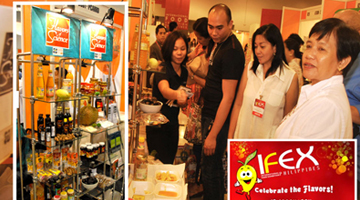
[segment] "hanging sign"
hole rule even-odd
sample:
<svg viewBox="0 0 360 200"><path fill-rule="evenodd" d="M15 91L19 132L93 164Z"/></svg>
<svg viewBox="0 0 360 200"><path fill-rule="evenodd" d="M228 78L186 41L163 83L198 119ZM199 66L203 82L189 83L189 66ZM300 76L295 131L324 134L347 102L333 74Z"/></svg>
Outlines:
<svg viewBox="0 0 360 200"><path fill-rule="evenodd" d="M112 61L113 57L112 55L113 49L113 39L114 29L108 28L107 27L92 23L83 20L81 23L81 58L88 59L100 60L105 61Z"/></svg>
<svg viewBox="0 0 360 200"><path fill-rule="evenodd" d="M166 1L165 10L165 26L168 27L170 22L176 22L179 30L188 30L189 13L190 5L190 0L180 0L182 1L174 0L168 0Z"/></svg>
<svg viewBox="0 0 360 200"><path fill-rule="evenodd" d="M32 7L32 13L31 17L32 25L32 52L35 54L68 57L75 58L79 58L79 43L80 25L80 21L63 15L35 7Z"/></svg>
<svg viewBox="0 0 360 200"><path fill-rule="evenodd" d="M244 141L230 140L228 143L228 150L229 154L228 163L228 184L230 199L245 200L252 199L273 200L294 199L298 200L303 199L319 200L326 199L355 199L355 167L356 149L355 140L331 141L256 141Z"/></svg>

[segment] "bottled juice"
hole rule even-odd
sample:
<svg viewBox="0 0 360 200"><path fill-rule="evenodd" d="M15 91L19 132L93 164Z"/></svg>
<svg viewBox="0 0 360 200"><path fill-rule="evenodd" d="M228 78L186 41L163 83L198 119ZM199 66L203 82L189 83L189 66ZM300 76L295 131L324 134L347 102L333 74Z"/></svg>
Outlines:
<svg viewBox="0 0 360 200"><path fill-rule="evenodd" d="M47 98L51 98L54 97L54 84L53 73L51 69L48 72L48 76L46 84L46 96Z"/></svg>
<svg viewBox="0 0 360 200"><path fill-rule="evenodd" d="M150 46L149 39L150 34L148 33L144 30L144 31L142 35L141 40L140 57L139 64L143 70L144 69L147 67L149 54L149 50Z"/></svg>
<svg viewBox="0 0 360 200"><path fill-rule="evenodd" d="M130 54L130 59L129 59L131 64L135 64L136 63L137 51L138 40L139 32L139 24L136 24L135 31L134 35L133 35Z"/></svg>
<svg viewBox="0 0 360 200"><path fill-rule="evenodd" d="M139 145L137 148L136 156L135 161L135 179L141 181L146 181L147 177L147 155L144 148L145 148L145 138L143 137L139 137Z"/></svg>
<svg viewBox="0 0 360 200"><path fill-rule="evenodd" d="M70 88L71 93L70 91L72 97L73 95L73 76L72 71L69 70L68 74L66 75L66 79L70 79L71 81L70 80L70 84L71 90Z"/></svg>
<svg viewBox="0 0 360 200"><path fill-rule="evenodd" d="M45 95L44 92L44 81L42 68L42 64L40 62L38 66L37 78L37 82L35 92L36 90L35 94L36 98L41 99L43 99Z"/></svg>

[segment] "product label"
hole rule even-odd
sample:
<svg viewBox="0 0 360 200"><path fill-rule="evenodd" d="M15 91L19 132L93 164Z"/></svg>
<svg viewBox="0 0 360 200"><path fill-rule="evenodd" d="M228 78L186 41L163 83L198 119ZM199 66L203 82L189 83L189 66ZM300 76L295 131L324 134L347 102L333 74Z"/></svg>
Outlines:
<svg viewBox="0 0 360 200"><path fill-rule="evenodd" d="M47 87L46 91L46 95L49 97L53 97L54 95L54 87Z"/></svg>
<svg viewBox="0 0 360 200"><path fill-rule="evenodd" d="M143 43L142 41L141 46L141 50L148 51L148 44L147 43Z"/></svg>
<svg viewBox="0 0 360 200"><path fill-rule="evenodd" d="M51 132L47 132L46 135L46 142L50 142L51 134Z"/></svg>
<svg viewBox="0 0 360 200"><path fill-rule="evenodd" d="M57 128L60 130L62 128L63 124L63 120L58 120L57 123Z"/></svg>
<svg viewBox="0 0 360 200"><path fill-rule="evenodd" d="M43 97L44 97L44 88L40 87L37 87L36 90L36 97L40 98Z"/></svg>
<svg viewBox="0 0 360 200"><path fill-rule="evenodd" d="M138 168L136 169L136 173L135 175L136 179L142 180L146 179L146 177L147 169L145 168Z"/></svg>

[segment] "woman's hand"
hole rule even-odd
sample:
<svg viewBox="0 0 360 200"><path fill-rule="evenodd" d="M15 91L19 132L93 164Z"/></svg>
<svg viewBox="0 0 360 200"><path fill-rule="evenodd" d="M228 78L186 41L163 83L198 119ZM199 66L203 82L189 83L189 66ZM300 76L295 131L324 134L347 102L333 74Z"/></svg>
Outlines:
<svg viewBox="0 0 360 200"><path fill-rule="evenodd" d="M181 107L186 106L187 104L187 95L184 90L181 89L177 91L177 99L176 97L177 101L177 104Z"/></svg>

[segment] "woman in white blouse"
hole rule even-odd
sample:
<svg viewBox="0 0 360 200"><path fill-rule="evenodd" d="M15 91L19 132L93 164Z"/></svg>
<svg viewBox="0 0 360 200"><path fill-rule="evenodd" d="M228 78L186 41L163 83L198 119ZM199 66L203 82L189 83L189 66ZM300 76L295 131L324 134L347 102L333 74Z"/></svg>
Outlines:
<svg viewBox="0 0 360 200"><path fill-rule="evenodd" d="M278 28L272 24L262 26L256 30L252 38L254 61L250 63L244 70L233 108L231 116L228 138L254 138L258 139L265 138L272 138L275 131L284 116L296 105L298 94L298 82L297 77L294 71L287 67L284 52L284 46L281 34Z"/></svg>
<svg viewBox="0 0 360 200"><path fill-rule="evenodd" d="M343 83L343 75L347 72L360 51L360 36L356 31L347 27L343 21L335 18L330 18L321 21L314 25L310 32L308 41L306 43L306 50L304 51L302 63L304 77L311 80L311 84L302 87L298 103L295 109L288 114L283 120L276 132L276 138L292 139L296 138L317 139L331 139L352 138L352 122L351 118L350 107Z"/></svg>

